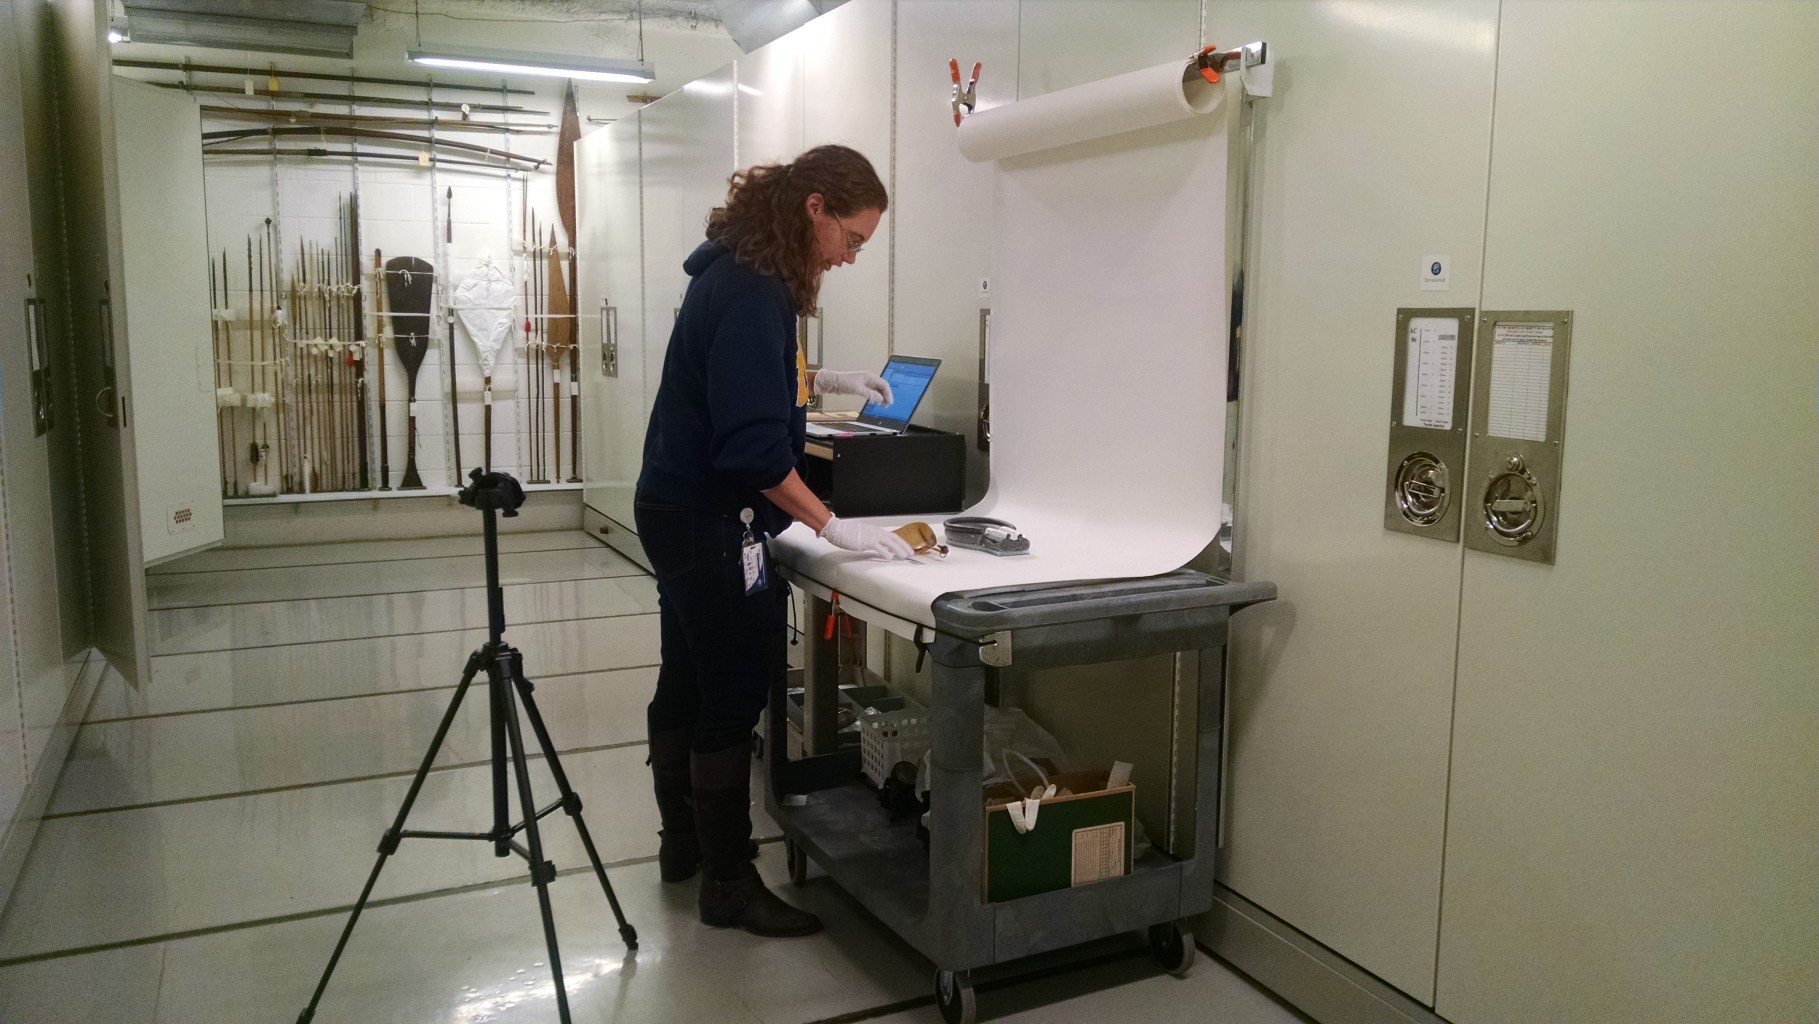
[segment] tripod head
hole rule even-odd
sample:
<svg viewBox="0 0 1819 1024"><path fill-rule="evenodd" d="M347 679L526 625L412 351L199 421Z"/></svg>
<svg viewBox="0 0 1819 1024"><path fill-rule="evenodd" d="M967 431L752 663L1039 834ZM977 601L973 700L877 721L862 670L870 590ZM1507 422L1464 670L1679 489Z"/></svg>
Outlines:
<svg viewBox="0 0 1819 1024"><path fill-rule="evenodd" d="M472 483L458 492L461 504L484 511L499 511L506 517L516 517L526 497L522 487L514 477L504 472L486 472L476 467L468 474Z"/></svg>

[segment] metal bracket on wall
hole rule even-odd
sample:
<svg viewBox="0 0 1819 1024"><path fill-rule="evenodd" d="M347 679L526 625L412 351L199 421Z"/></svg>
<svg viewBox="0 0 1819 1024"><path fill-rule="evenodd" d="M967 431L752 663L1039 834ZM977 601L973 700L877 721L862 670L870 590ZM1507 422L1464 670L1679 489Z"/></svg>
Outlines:
<svg viewBox="0 0 1819 1024"><path fill-rule="evenodd" d="M54 426L53 389L49 367L49 351L46 301L40 298L27 297L24 302L27 321L27 344L30 372L30 382L33 404L34 436L43 436Z"/></svg>
<svg viewBox="0 0 1819 1024"><path fill-rule="evenodd" d="M982 307L979 311L979 348L977 414L975 442L978 452L989 452L991 436L990 423L990 387L988 371L988 351L991 309Z"/></svg>
<svg viewBox="0 0 1819 1024"><path fill-rule="evenodd" d="M616 307L610 306L603 299L600 318L602 370L607 378L617 378L619 353L617 311Z"/></svg>

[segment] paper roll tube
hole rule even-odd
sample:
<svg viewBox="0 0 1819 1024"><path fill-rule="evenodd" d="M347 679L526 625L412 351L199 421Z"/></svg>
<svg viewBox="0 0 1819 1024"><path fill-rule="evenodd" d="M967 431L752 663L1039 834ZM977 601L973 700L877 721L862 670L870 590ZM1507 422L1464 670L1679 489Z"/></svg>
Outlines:
<svg viewBox="0 0 1819 1024"><path fill-rule="evenodd" d="M1186 61L1177 61L1057 91L1007 105L978 111L966 118L958 130L960 153L972 162L991 161L1151 127L1208 113L1219 107L1224 87L1208 83L1197 73L1188 74Z"/></svg>

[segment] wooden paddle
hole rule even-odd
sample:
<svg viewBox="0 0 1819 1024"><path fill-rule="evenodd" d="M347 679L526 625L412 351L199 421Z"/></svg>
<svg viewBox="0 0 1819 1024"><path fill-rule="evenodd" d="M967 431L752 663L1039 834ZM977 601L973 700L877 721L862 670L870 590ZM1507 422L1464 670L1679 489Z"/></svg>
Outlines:
<svg viewBox="0 0 1819 1024"><path fill-rule="evenodd" d="M403 256L390 259L385 264L386 288L394 339L394 348L407 375L407 459L399 489L423 489L424 485L418 473L415 449L416 435L415 392L418 372L427 350L434 271L429 263L417 257Z"/></svg>
<svg viewBox="0 0 1819 1024"><path fill-rule="evenodd" d="M568 482L580 483L579 372L579 348L578 293L576 270L577 228L575 166L575 146L580 136L580 124L574 84L570 81L566 90L558 142L556 183L559 215L569 248L567 301L561 311L569 316L566 337L568 356L568 388L570 407L570 448L571 464ZM559 368L562 351L557 349ZM560 457L556 476L560 478ZM559 456L560 439L558 435L557 444Z"/></svg>

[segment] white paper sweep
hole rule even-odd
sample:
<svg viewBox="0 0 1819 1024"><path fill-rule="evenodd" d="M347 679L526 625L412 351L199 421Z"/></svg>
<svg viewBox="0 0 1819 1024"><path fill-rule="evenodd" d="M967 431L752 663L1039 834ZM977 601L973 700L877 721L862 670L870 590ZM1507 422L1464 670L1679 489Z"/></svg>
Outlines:
<svg viewBox="0 0 1819 1024"><path fill-rule="evenodd" d="M510 279L496 264L489 260L469 275L455 291L453 305L457 317L475 345L483 375L491 378L496 360L513 323L516 291Z"/></svg>
<svg viewBox="0 0 1819 1024"><path fill-rule="evenodd" d="M931 603L945 592L1076 580L1144 577L1174 570L1196 557L1218 534L1223 469L1229 286L1225 256L1229 111L1220 108L1224 85L1199 101L1213 116L1183 116L1133 132L1126 103L1135 78L1157 75L1155 69L1057 93L1118 96L1119 117L1107 121L1103 102L1068 102L1101 135L999 161L994 219L991 487L981 503L964 513L1008 519L1031 540L1031 555L1002 558L966 550L918 564L892 563L837 550L798 525L776 539L777 559L806 581L900 620L886 626L933 625ZM1002 107L1006 137L1023 134L1019 111L1043 98ZM881 526L921 519L940 529L943 515L880 517ZM1045 103L1035 116L1046 124L1057 107Z"/></svg>
<svg viewBox="0 0 1819 1024"><path fill-rule="evenodd" d="M1225 87L1208 83L1195 71L1189 72L1185 61L1177 61L975 112L964 120L958 131L960 153L973 163L997 160L1144 129L1210 112L1218 106Z"/></svg>

